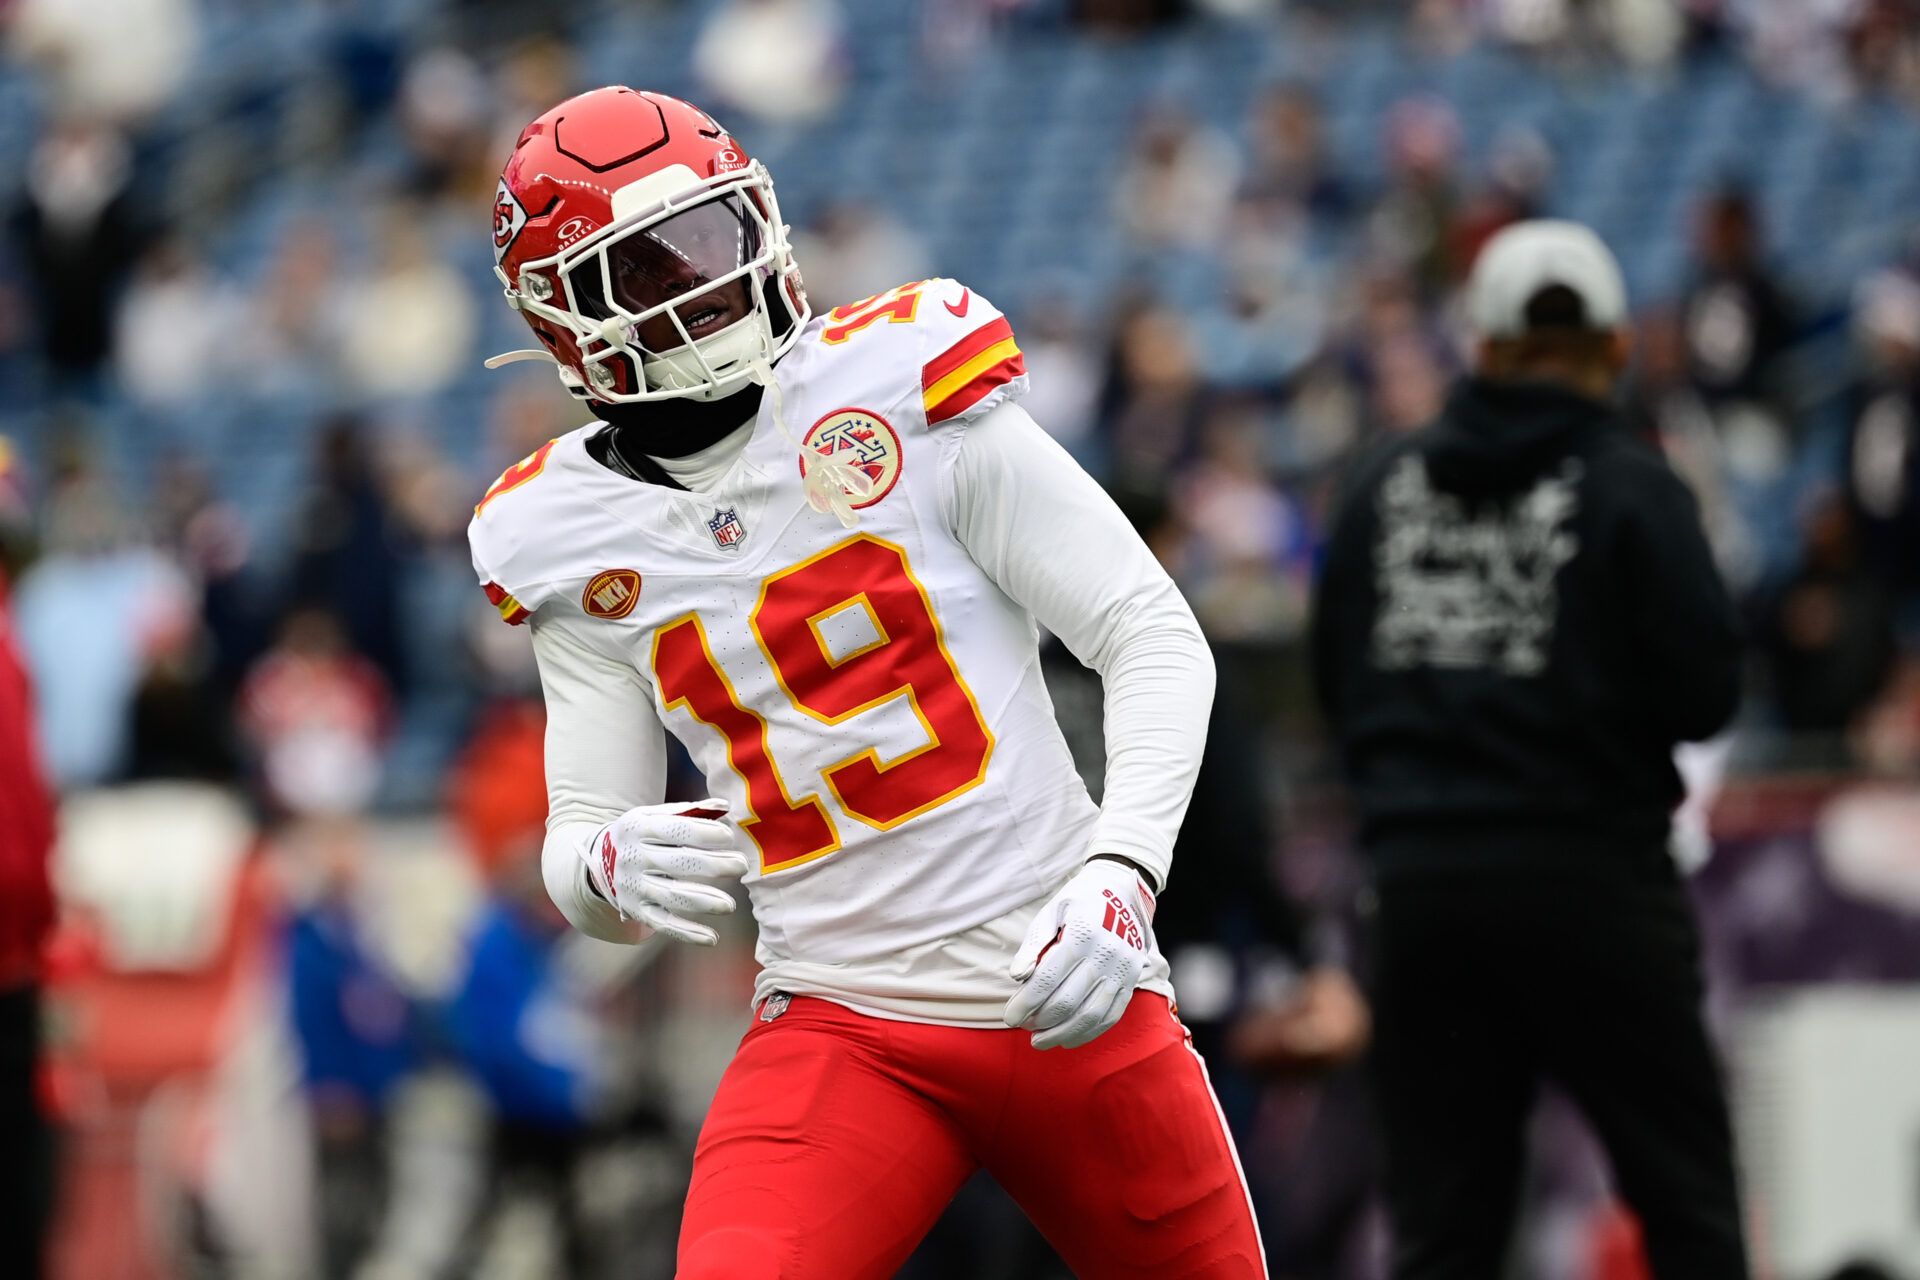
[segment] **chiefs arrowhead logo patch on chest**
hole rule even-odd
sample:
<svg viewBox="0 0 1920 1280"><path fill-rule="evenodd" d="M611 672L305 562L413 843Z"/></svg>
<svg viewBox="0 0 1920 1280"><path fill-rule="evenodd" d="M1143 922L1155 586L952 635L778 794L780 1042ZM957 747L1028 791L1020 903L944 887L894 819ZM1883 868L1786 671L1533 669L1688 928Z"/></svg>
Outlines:
<svg viewBox="0 0 1920 1280"><path fill-rule="evenodd" d="M628 616L636 606L640 590L641 578L638 572L628 569L614 569L600 572L589 582L582 595L582 608L588 615L599 618L615 620Z"/></svg>
<svg viewBox="0 0 1920 1280"><path fill-rule="evenodd" d="M829 457L858 468L873 481L873 489L869 497L852 505L857 509L871 507L885 498L899 478L902 465L902 453L898 435L889 423L878 414L859 408L842 408L823 416L809 430L804 439L800 467L804 477L810 456Z"/></svg>

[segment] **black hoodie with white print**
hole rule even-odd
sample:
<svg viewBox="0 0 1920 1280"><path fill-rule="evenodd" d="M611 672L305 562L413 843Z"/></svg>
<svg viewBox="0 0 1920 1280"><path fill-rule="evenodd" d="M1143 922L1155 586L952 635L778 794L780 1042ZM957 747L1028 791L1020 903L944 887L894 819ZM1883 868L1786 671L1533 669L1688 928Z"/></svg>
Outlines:
<svg viewBox="0 0 1920 1280"><path fill-rule="evenodd" d="M1436 424L1391 443L1358 467L1335 516L1318 585L1312 639L1319 695L1358 806L1362 842L1383 874L1398 870L1644 854L1664 847L1682 786L1671 760L1676 743L1711 737L1731 719L1738 702L1739 644L1735 614L1711 557L1692 494L1657 453L1630 436L1610 407L1559 388L1464 379Z"/></svg>

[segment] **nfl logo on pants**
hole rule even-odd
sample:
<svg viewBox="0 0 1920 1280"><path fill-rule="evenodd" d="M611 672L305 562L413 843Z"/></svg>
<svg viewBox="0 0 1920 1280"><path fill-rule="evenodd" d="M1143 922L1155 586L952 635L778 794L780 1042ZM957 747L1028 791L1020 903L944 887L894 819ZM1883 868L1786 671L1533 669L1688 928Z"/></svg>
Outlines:
<svg viewBox="0 0 1920 1280"><path fill-rule="evenodd" d="M717 546L724 550L735 551L744 540L747 530L733 507L715 513L708 522L708 528Z"/></svg>

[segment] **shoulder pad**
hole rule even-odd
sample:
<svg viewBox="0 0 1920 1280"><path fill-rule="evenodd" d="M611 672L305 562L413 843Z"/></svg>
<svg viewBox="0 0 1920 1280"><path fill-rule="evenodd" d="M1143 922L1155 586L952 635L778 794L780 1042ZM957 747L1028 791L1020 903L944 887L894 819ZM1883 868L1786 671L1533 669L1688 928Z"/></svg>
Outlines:
<svg viewBox="0 0 1920 1280"><path fill-rule="evenodd" d="M526 502L511 495L525 489L542 475L559 440L551 440L504 471L477 504L467 533L474 570L488 599L510 626L528 622L538 602L528 583L535 577L528 562L530 520L537 516L537 511L521 509Z"/></svg>
<svg viewBox="0 0 1920 1280"><path fill-rule="evenodd" d="M819 351L837 362L835 378L852 393L870 383L891 404L897 395L919 406L929 427L976 417L1002 400L1020 395L1026 388L1025 364L1008 320L996 306L959 282L945 277L907 283L881 294L835 308L816 319Z"/></svg>
<svg viewBox="0 0 1920 1280"><path fill-rule="evenodd" d="M948 422L961 423L981 415L999 403L1023 395L1028 385L1025 362L1008 319L995 305L955 280L935 279L921 286L927 295L925 326L920 336L923 354L921 381L923 402L929 427Z"/></svg>

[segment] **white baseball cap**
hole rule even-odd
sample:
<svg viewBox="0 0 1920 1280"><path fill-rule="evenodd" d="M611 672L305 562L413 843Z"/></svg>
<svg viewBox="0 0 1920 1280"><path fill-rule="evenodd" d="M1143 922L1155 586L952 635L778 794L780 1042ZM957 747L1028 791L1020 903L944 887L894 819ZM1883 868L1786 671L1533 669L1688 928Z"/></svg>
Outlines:
<svg viewBox="0 0 1920 1280"><path fill-rule="evenodd" d="M1564 220L1541 219L1518 222L1502 229L1487 242L1472 268L1466 291L1467 322L1475 335L1482 338L1522 337L1534 327L1528 317L1529 306L1543 290L1560 285L1573 293L1583 306L1584 328L1606 332L1620 328L1627 320L1626 288L1617 260L1597 234L1584 225Z"/></svg>

